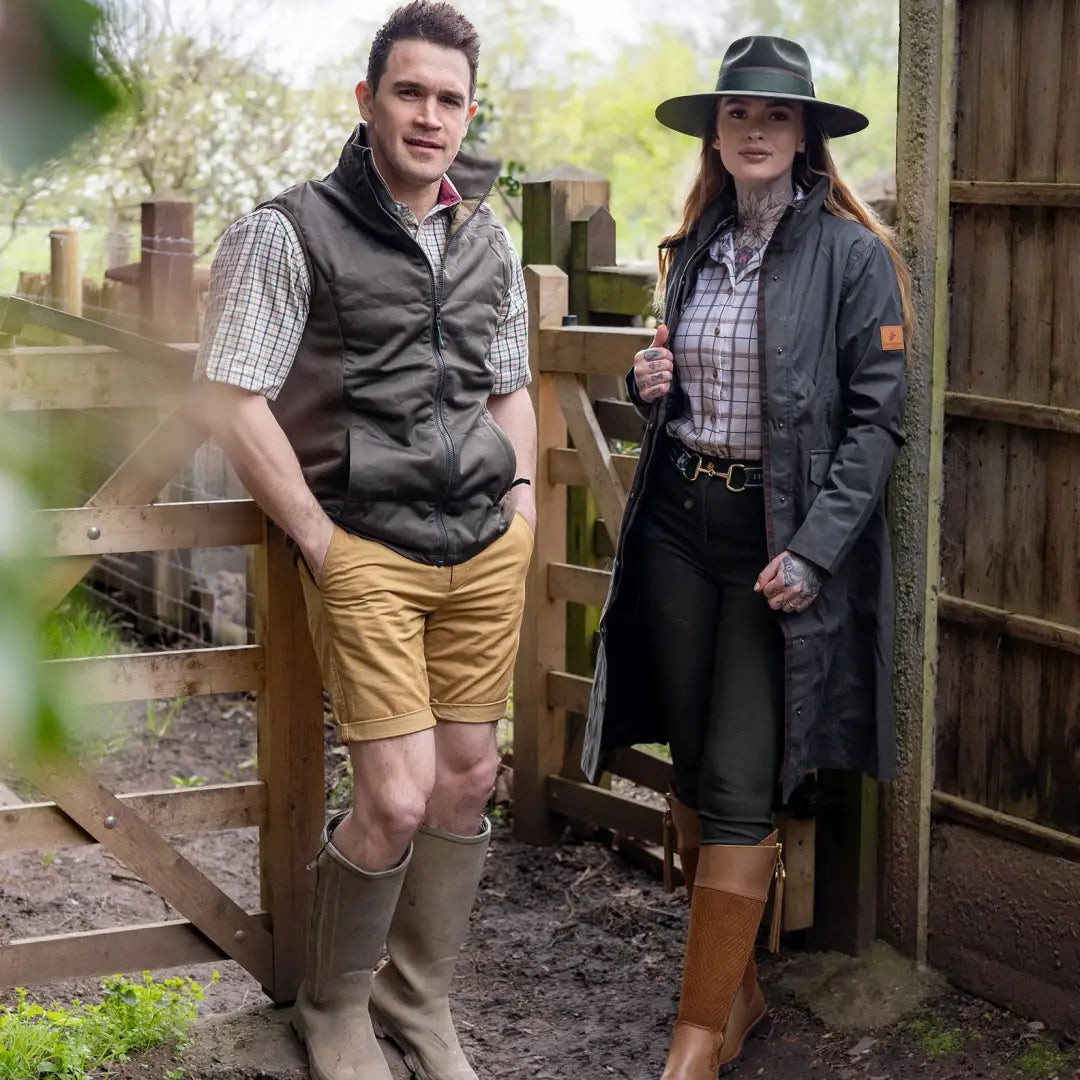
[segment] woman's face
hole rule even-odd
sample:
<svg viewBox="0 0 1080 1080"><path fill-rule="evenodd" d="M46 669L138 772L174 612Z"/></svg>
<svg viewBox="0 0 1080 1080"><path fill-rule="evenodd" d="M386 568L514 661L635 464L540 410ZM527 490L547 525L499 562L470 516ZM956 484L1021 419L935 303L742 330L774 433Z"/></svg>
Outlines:
<svg viewBox="0 0 1080 1080"><path fill-rule="evenodd" d="M791 171L796 153L805 151L804 110L802 102L747 97L723 96L718 111L716 136L713 146L719 150L725 167L737 181L755 184L770 183Z"/></svg>

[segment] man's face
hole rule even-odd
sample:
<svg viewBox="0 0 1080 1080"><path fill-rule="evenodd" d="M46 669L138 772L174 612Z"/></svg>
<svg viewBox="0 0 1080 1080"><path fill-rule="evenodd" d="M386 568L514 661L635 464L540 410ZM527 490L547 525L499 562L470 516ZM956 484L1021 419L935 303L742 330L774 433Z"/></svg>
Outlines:
<svg viewBox="0 0 1080 1080"><path fill-rule="evenodd" d="M366 124L377 167L396 198L439 181L455 157L477 107L470 97L470 74L468 61L463 52L417 39L395 42L375 94L365 80L356 87L356 96Z"/></svg>

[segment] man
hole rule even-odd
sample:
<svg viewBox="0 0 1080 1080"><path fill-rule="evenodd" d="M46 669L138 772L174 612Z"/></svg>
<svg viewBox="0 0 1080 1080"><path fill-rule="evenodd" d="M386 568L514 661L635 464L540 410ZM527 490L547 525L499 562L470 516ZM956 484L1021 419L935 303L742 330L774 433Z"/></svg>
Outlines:
<svg viewBox="0 0 1080 1080"><path fill-rule="evenodd" d="M354 776L354 807L328 824L320 854L305 980L293 1019L317 1080L390 1080L371 1020L400 1045L413 1072L430 1080L476 1080L455 1035L447 994L484 863L490 828L483 811L498 766L493 729L507 701L535 525L536 424L528 392L525 297L520 263L493 213L447 177L473 116L479 43L474 27L449 4L418 0L396 10L376 36L357 98L363 119L329 177L291 188L230 228L215 260L200 360L209 424L254 498L296 543L312 634L341 736L348 744ZM371 977L385 941L390 961Z"/></svg>

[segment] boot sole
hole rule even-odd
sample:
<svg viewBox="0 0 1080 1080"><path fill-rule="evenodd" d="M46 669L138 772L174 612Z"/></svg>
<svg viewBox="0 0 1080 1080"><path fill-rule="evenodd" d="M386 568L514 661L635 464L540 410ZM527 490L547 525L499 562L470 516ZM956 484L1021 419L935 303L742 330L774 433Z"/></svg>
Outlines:
<svg viewBox="0 0 1080 1080"><path fill-rule="evenodd" d="M767 1009L758 1020L748 1028L732 1061L720 1066L717 1077L727 1075L735 1071L743 1060L746 1043L751 1039L762 1041L766 1040L771 1036L773 1029L773 1020Z"/></svg>
<svg viewBox="0 0 1080 1080"><path fill-rule="evenodd" d="M387 1039L394 1044L403 1055L405 1063L415 1080L430 1080L429 1076L417 1059L408 1042L397 1029L377 1008L373 1003L369 1003L369 1011L376 1037Z"/></svg>

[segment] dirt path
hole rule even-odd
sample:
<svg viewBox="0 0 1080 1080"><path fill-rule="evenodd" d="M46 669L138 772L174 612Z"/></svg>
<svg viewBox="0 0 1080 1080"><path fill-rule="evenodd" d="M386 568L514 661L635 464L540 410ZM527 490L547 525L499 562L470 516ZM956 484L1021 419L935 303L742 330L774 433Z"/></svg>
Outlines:
<svg viewBox="0 0 1080 1080"><path fill-rule="evenodd" d="M688 908L682 896L666 896L657 882L597 843L570 842L551 850L530 849L514 841L504 823L497 827L471 933L456 978L456 1009L462 1035L483 1080L588 1080L605 1077L651 1080L659 1078L675 1011ZM753 1044L739 1076L849 1080L937 1080L1080 1077L1076 1056L1064 1063L1059 1055L1076 1049L1061 1037L1048 1038L1022 1020L954 991L942 988L911 1017L880 1030L866 1030L877 1014L869 999L895 1000L906 976L889 969L851 982L844 963L822 966L820 959L789 951L776 958L762 956L762 978L774 1004L775 1030L771 1040ZM202 699L185 704L162 731L162 714L127 709L96 742L98 775L119 790L168 787L173 776L221 781L253 776L254 728L250 704L242 699ZM154 893L97 847L0 857L0 940L174 917ZM234 964L196 966L183 972L206 984L216 967L222 978L207 991L206 1014L214 1014L185 1060L176 1064L164 1055L125 1066L115 1080L161 1079L170 1068L185 1067L185 1080L304 1080L303 1062L285 1026L286 1012L261 1009L264 999L255 983ZM180 848L241 904L258 905L257 833L248 830L184 839ZM95 983L86 981L34 989L35 996L93 999ZM328 743L328 788L331 803L345 798L341 758ZM829 1011L839 1000L856 1002L854 1026ZM798 1004L799 997L817 1003L830 1021L817 1020ZM25 798L31 792L7 773L0 777Z"/></svg>

